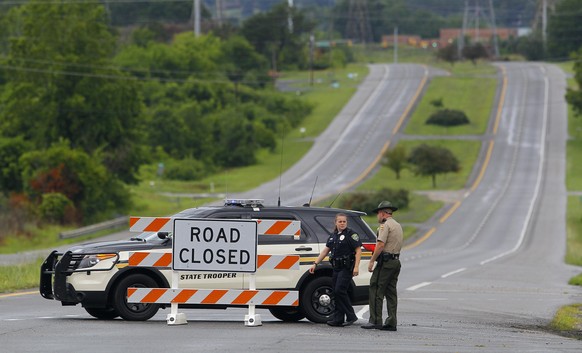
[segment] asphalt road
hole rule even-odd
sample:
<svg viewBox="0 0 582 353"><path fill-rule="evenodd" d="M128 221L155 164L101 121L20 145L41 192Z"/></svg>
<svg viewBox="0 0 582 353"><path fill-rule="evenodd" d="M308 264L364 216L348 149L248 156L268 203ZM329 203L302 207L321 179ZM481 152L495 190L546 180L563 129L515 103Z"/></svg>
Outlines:
<svg viewBox="0 0 582 353"><path fill-rule="evenodd" d="M565 176L566 106L564 100L565 76L556 66L534 63L500 63L500 81L498 99L481 158L484 168L477 168L463 196L444 210L425 235L402 251L403 267L399 284L399 326L397 332L363 330L358 327L336 328L307 322L279 323L266 311L258 311L263 317L263 326L251 328L243 325L245 311L241 309L186 311L189 323L185 326L166 326L164 311L148 322L99 321L92 319L79 307L62 307L35 294L0 297L0 352L43 352L70 349L97 349L111 351L165 351L192 352L257 351L261 352L314 351L352 352L358 351L433 352L582 352L582 341L560 336L544 329L561 305L582 302L582 289L565 284L582 269L563 264L566 234L565 221L566 201ZM405 115L430 72L426 67L415 65L374 65L362 88L326 133L319 138L312 152L283 176L282 204L300 204L308 200L316 175L319 179L313 199L333 194L358 182L372 167L387 144L396 141ZM268 201L276 200L278 180L260 189ZM367 307L357 307L362 324L368 318ZM354 143L347 148L342 142Z"/></svg>

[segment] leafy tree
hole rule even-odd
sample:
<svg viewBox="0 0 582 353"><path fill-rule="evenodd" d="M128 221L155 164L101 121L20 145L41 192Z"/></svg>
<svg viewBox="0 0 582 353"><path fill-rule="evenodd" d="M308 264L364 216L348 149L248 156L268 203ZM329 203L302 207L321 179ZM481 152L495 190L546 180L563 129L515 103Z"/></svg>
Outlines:
<svg viewBox="0 0 582 353"><path fill-rule="evenodd" d="M457 62L459 59L457 46L452 44L450 44L442 48L439 48L435 54L438 59L445 61L449 63L450 63L452 67L456 61Z"/></svg>
<svg viewBox="0 0 582 353"><path fill-rule="evenodd" d="M396 175L396 179L400 179L400 172L406 167L407 159L407 153L406 148L402 145L398 145L394 148L389 150L385 153L382 164L389 167L390 169L394 171Z"/></svg>
<svg viewBox="0 0 582 353"><path fill-rule="evenodd" d="M443 174L451 172L458 172L460 168L459 162L450 150L442 147L430 146L423 144L414 149L411 153L408 159L408 162L415 166L414 171L415 175L428 176L432 177L432 183L433 187L436 187L436 176L439 174Z"/></svg>
<svg viewBox="0 0 582 353"><path fill-rule="evenodd" d="M74 207L71 201L64 195L60 193L47 193L42 195L42 200L38 208L41 218L46 221L53 223L68 223L66 217L74 213Z"/></svg>
<svg viewBox="0 0 582 353"><path fill-rule="evenodd" d="M234 167L250 165L256 162L255 152L257 148L256 134L252 123L240 116L239 112L233 108L222 111L214 116L214 138L217 143L215 147L217 159L221 167Z"/></svg>
<svg viewBox="0 0 582 353"><path fill-rule="evenodd" d="M568 58L569 55L579 49L582 45L582 10L582 0L563 0L556 3L554 12L549 15L548 22L548 51L552 53L553 59L557 59Z"/></svg>
<svg viewBox="0 0 582 353"><path fill-rule="evenodd" d="M370 213L378 206L378 200L389 200L401 209L407 208L409 204L409 190L401 189L396 190L388 188L384 188L375 192L352 192L340 200L339 207L344 209L359 210Z"/></svg>
<svg viewBox="0 0 582 353"><path fill-rule="evenodd" d="M463 48L462 53L463 57L470 60L475 65L477 64L477 60L480 59L484 59L489 57L489 53L485 47L482 43L474 43Z"/></svg>
<svg viewBox="0 0 582 353"><path fill-rule="evenodd" d="M32 149L32 145L25 141L21 137L9 138L4 138L0 137L0 191L7 195L11 192L21 192L23 184L22 181L22 173L23 167L19 162L19 157L24 153Z"/></svg>
<svg viewBox="0 0 582 353"><path fill-rule="evenodd" d="M275 6L269 11L252 16L243 23L241 33L248 41L254 45L255 50L271 61L271 69L277 70L283 67L292 67L307 68L308 58L305 48L307 41L307 35L315 28L315 24L307 19L304 13L295 7L290 8L285 2ZM289 16L293 21L293 26L291 32L289 26Z"/></svg>
<svg viewBox="0 0 582 353"><path fill-rule="evenodd" d="M65 5L34 0L10 13L18 19L20 35L11 41L7 61L11 70L7 72L7 84L0 102L4 108L0 113L0 127L3 135L9 137L20 136L33 142L37 148L46 148L59 139L68 140L74 148L81 148L89 153L99 150L110 172L127 182L135 182L137 169L142 160L140 148L141 142L138 128L141 109L138 83L123 73L110 68L109 59L115 49L116 39L108 27L106 14L102 5L91 3L72 3Z"/></svg>
<svg viewBox="0 0 582 353"><path fill-rule="evenodd" d="M519 38L517 42L517 53L523 55L527 60L534 61L543 60L545 56L543 41L539 32L535 32L527 36Z"/></svg>
<svg viewBox="0 0 582 353"><path fill-rule="evenodd" d="M25 153L20 157L20 163L25 166L22 171L24 187L24 192L33 203L41 205L43 201L43 194L59 193L70 200L78 211L77 220L83 222L89 222L101 220L110 216L115 213L126 212L129 206L129 194L126 188L116 179L111 175L101 163L98 155L90 155L79 149L71 148L67 142L63 141L52 145L45 151L33 151Z"/></svg>

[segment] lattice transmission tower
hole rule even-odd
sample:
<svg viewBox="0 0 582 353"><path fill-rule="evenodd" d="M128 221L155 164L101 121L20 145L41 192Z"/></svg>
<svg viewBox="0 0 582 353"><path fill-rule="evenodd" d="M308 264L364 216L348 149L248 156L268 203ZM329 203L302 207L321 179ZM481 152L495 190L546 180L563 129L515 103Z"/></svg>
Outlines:
<svg viewBox="0 0 582 353"><path fill-rule="evenodd" d="M367 0L350 0L349 5L349 9L346 33L349 38L353 39L365 44L373 42L373 35L370 22L368 9Z"/></svg>
<svg viewBox="0 0 582 353"><path fill-rule="evenodd" d="M481 41L480 34L481 24L481 20L485 21L487 27L491 29L491 37L493 41L493 48L495 57L499 57L499 52L495 14L492 2L492 0L488 0L488 5L484 6L481 6L481 0L475 0L471 1L466 0L463 19L463 25L460 38L459 39L459 53L460 55L464 46L465 37L467 33L472 32L472 36L475 42Z"/></svg>

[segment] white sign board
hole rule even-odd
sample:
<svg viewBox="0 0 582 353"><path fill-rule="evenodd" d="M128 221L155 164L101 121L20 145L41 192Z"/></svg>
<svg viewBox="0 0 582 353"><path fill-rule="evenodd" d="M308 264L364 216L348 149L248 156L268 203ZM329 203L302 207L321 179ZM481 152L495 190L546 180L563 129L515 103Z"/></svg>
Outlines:
<svg viewBox="0 0 582 353"><path fill-rule="evenodd" d="M257 246L257 222L252 220L183 219L175 219L173 227L173 252L172 269L178 271L210 271L233 272L256 272Z"/></svg>

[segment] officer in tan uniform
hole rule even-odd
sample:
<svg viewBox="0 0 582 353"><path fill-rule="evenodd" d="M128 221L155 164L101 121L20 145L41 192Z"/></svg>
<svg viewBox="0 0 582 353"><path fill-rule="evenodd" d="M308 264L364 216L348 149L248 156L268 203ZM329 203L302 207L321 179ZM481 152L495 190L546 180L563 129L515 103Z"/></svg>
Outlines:
<svg viewBox="0 0 582 353"><path fill-rule="evenodd" d="M397 331L397 282L401 267L399 258L403 240L403 232L400 224L392 218L392 213L399 209L387 201L382 201L374 211L377 215L379 226L377 233L377 242L368 267L369 272L373 272L370 280L369 301L370 316L369 322L361 327L365 329L376 329L390 331ZM382 319L382 309L384 297L386 298L388 316L384 322ZM374 262L378 262L375 267Z"/></svg>

